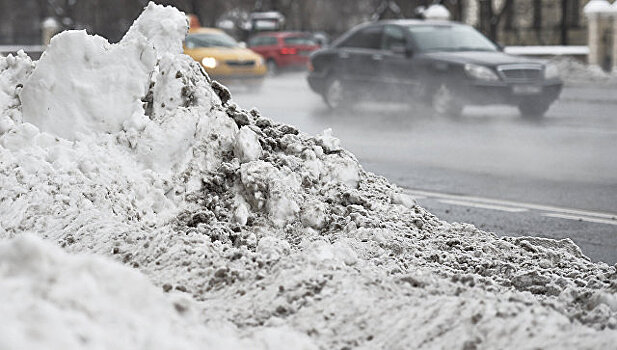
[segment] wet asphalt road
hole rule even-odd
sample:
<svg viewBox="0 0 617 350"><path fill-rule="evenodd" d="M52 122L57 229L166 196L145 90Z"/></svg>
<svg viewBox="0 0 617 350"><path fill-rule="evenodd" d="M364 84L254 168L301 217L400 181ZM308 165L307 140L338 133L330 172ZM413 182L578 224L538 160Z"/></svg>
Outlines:
<svg viewBox="0 0 617 350"><path fill-rule="evenodd" d="M405 104L384 106L377 103L361 103L352 110L338 113L330 112L320 98L307 87L305 73L293 72L268 79L259 92L246 90L239 86L230 86L235 103L247 109L256 107L265 115L275 120L294 125L306 133L316 134L327 128L332 128L344 147L355 153L365 169L384 176L408 190L420 204L444 220L471 223L482 229L502 235L530 235L554 238L572 238L592 260L617 264L617 87L590 85L565 88L560 100L553 105L542 122L530 122L520 119L517 109L508 107L468 107L460 120L433 117L425 107Z"/></svg>

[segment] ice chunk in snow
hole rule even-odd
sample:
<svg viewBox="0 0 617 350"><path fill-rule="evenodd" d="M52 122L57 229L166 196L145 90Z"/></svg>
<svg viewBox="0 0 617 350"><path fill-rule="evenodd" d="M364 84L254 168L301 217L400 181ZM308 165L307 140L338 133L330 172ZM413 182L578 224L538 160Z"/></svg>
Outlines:
<svg viewBox="0 0 617 350"><path fill-rule="evenodd" d="M254 131L251 130L250 127L244 126L239 130L234 147L234 152L241 162L246 162L256 160L261 156L262 149L257 136Z"/></svg>
<svg viewBox="0 0 617 350"><path fill-rule="evenodd" d="M266 209L272 220L278 224L283 224L288 220L294 217L299 210L295 195L299 192L300 184L295 174L286 169L280 170L276 169L272 164L258 160L242 164L240 169L241 181L248 195L247 199L254 209L261 210Z"/></svg>
<svg viewBox="0 0 617 350"><path fill-rule="evenodd" d="M341 150L340 144L340 140L333 136L333 132L330 127L322 132L322 134L316 136L317 143L321 145L326 152L333 152Z"/></svg>

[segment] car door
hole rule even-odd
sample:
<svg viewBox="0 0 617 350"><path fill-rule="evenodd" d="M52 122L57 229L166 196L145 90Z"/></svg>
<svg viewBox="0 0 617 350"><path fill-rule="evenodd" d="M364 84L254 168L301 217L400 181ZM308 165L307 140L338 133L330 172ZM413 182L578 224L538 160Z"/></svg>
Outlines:
<svg viewBox="0 0 617 350"><path fill-rule="evenodd" d="M360 90L363 92L373 92L375 89L375 84L378 79L378 75L376 71L376 66L383 57L381 50L382 25L371 25L360 29L353 34L338 46L337 55L337 72L347 84L355 90Z"/></svg>
<svg viewBox="0 0 617 350"><path fill-rule="evenodd" d="M274 59L278 64L279 61L279 49L280 45L279 42L279 38L276 36L266 36L264 42L264 53L265 51L267 57L270 58Z"/></svg>
<svg viewBox="0 0 617 350"><path fill-rule="evenodd" d="M416 63L413 56L412 47L406 31L401 26L393 25L385 25L383 30L382 49L382 57L377 67L379 74L379 82L381 89L388 97L392 97L398 99L405 99L418 94L420 89L417 71Z"/></svg>

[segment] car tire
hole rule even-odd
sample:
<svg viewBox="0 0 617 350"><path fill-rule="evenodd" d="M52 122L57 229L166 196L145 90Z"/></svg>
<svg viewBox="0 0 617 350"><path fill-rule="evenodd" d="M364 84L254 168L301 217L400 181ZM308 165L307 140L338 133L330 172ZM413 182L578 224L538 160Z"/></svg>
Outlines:
<svg viewBox="0 0 617 350"><path fill-rule="evenodd" d="M350 96L349 92L344 83L340 78L336 77L330 79L327 83L323 94L323 98L328 107L332 110L339 110L344 108L348 106L350 102Z"/></svg>
<svg viewBox="0 0 617 350"><path fill-rule="evenodd" d="M522 118L530 120L539 120L543 118L543 117L550 107L550 103L540 100L531 99L529 100L525 100L519 103L518 106Z"/></svg>
<svg viewBox="0 0 617 350"><path fill-rule="evenodd" d="M458 98L454 92L444 84L440 84L438 88L434 89L431 98L431 105L433 110L437 115L457 118L461 115L464 105L460 98Z"/></svg>
<svg viewBox="0 0 617 350"><path fill-rule="evenodd" d="M279 68L275 60L273 59L268 59L266 62L267 67L268 75L273 76L278 75L279 73Z"/></svg>

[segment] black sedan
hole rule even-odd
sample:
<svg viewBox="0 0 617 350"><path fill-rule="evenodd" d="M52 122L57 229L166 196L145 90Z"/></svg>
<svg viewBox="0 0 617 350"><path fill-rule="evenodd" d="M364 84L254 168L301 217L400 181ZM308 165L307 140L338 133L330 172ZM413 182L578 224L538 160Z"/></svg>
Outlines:
<svg viewBox="0 0 617 350"><path fill-rule="evenodd" d="M317 51L311 56L309 82L312 90L322 95L328 106L334 109L342 108L362 99L422 101L430 103L436 113L441 115L458 116L465 105L507 104L517 106L523 117L532 118L542 117L561 92L562 84L556 67L541 61L505 54L501 48L472 27L455 22L412 20L393 20L376 22L357 26L333 43L331 47Z"/></svg>

